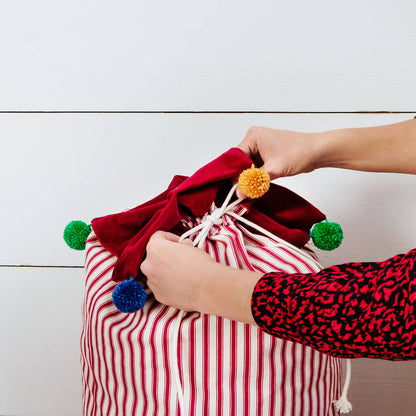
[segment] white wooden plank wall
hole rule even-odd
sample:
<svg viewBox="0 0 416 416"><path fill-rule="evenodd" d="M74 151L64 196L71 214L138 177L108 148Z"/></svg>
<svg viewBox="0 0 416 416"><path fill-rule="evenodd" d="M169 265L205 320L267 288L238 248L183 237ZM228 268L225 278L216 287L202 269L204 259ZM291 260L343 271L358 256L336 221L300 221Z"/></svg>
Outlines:
<svg viewBox="0 0 416 416"><path fill-rule="evenodd" d="M80 313L84 279L82 267L84 254L67 249L61 238L64 226L72 219L90 219L136 206L162 191L175 173L188 175L229 148L237 145L251 125L306 131L387 124L409 119L416 115L416 4L409 0L394 3L386 0L372 1L233 1L81 1L63 2L22 0L2 2L0 17L0 176L1 180L0 223L3 237L0 242L0 415L81 416L79 353ZM324 265L359 260L380 260L415 247L415 177L408 175L378 174L327 169L277 181L310 200L345 229L345 242L339 250L321 257ZM354 361L351 396L354 406L353 415L413 415L416 396L416 367L414 362L396 363L362 359Z"/></svg>

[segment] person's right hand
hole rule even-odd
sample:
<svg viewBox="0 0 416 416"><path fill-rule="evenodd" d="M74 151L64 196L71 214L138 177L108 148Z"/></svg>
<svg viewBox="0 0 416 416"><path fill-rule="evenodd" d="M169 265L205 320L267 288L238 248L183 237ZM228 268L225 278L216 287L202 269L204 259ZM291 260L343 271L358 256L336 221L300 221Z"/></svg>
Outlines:
<svg viewBox="0 0 416 416"><path fill-rule="evenodd" d="M246 153L248 157L253 160L257 167L262 167L270 176L271 180L278 178L278 177L291 176L301 173L310 172L317 168L315 157L315 133L305 133L254 126L248 130L245 137L238 147Z"/></svg>

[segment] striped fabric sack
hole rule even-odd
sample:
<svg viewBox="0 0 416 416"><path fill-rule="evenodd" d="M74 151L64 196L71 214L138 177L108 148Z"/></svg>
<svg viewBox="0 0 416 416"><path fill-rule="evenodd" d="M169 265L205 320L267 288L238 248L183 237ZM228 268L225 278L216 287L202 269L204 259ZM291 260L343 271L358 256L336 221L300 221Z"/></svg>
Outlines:
<svg viewBox="0 0 416 416"><path fill-rule="evenodd" d="M83 416L137 416L164 415L168 416L234 415L329 416L338 414L332 402L339 397L341 385L341 360L324 355L308 347L275 338L263 332L255 326L197 312L185 312L158 303L150 293L143 309L131 314L123 314L116 309L112 301L112 293L117 283L110 278L117 258L102 247L93 231L87 240L85 266L86 272L86 285L82 311L83 317L83 329L81 339L81 356L83 379ZM194 219L190 217L182 219L182 226L198 231L189 233L189 237L218 262L237 268L265 272L275 271L292 272L312 272L322 269L308 245L300 249L263 230L244 219L245 206L238 204L215 216L218 210L214 202L208 215L212 219L209 228L197 227L206 221L207 216Z"/></svg>

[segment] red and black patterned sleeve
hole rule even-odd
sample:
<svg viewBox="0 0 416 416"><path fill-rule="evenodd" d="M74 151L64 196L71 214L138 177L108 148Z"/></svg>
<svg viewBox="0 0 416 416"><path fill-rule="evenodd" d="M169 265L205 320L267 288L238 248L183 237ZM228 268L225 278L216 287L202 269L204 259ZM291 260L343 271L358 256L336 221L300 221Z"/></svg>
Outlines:
<svg viewBox="0 0 416 416"><path fill-rule="evenodd" d="M359 357L378 358L392 360L405 360L416 359L416 248L407 253L398 255L382 262L351 263L329 267L313 274L289 274L277 272L267 273L257 282L252 295L251 307L254 319L261 329L274 336L307 345L331 356L355 358Z"/></svg>

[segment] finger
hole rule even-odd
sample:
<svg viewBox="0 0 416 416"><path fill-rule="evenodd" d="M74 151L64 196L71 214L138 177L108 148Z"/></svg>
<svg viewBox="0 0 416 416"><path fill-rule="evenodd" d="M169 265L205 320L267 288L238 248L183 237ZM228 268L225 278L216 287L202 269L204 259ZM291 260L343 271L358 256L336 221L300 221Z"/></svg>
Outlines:
<svg viewBox="0 0 416 416"><path fill-rule="evenodd" d="M188 245L193 247L193 242L188 238L186 238L178 242L181 244L183 244Z"/></svg>
<svg viewBox="0 0 416 416"><path fill-rule="evenodd" d="M246 155L250 157L251 155L251 151L248 143L247 140L243 140L238 146L239 149L243 151Z"/></svg>
<svg viewBox="0 0 416 416"><path fill-rule="evenodd" d="M152 235L151 239L155 238L159 238L170 241L174 242L178 242L179 240L179 236L176 236L178 235L172 233L159 230Z"/></svg>
<svg viewBox="0 0 416 416"><path fill-rule="evenodd" d="M273 169L267 162L260 167L269 174L270 180L271 181L279 177L281 175L276 174L276 169Z"/></svg>
<svg viewBox="0 0 416 416"><path fill-rule="evenodd" d="M237 187L236 192L237 197L240 199L244 199L249 198L238 188L240 187Z"/></svg>
<svg viewBox="0 0 416 416"><path fill-rule="evenodd" d="M256 140L252 133L252 129L249 129L246 134L242 141L241 141L237 147L244 152L247 156L251 157L255 152L256 147Z"/></svg>
<svg viewBox="0 0 416 416"><path fill-rule="evenodd" d="M245 153L253 162L257 166L258 166L264 163L259 153L258 140L258 130L253 130L251 127L244 138L241 142L237 147Z"/></svg>
<svg viewBox="0 0 416 416"><path fill-rule="evenodd" d="M244 193L243 194L237 185L236 192L236 194L239 199L246 199L247 197ZM234 177L232 180L232 186L233 186L238 183L239 179L239 177Z"/></svg>

